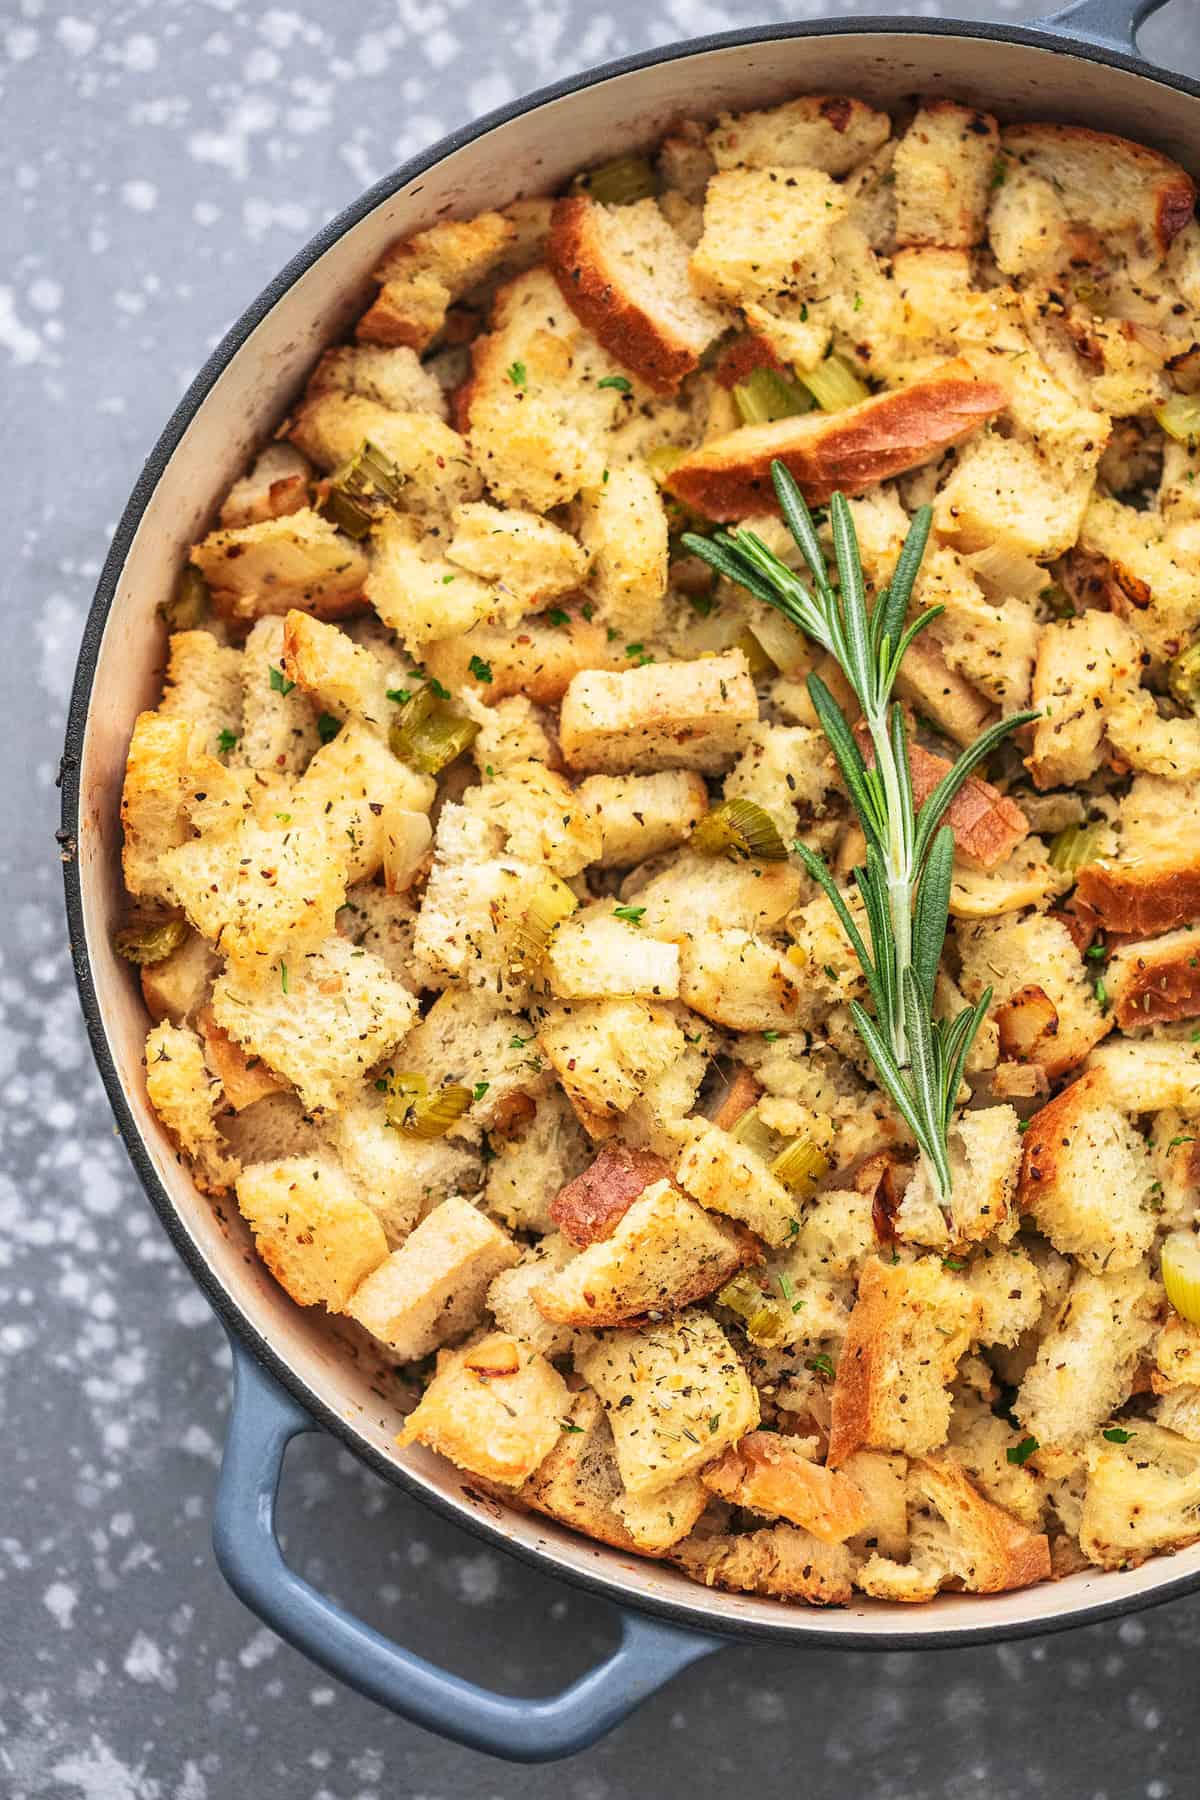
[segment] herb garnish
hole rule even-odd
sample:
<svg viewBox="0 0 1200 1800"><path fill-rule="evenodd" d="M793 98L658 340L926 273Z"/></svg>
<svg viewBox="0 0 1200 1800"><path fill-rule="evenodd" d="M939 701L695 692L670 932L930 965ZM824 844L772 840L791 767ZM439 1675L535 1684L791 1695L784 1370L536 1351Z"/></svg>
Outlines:
<svg viewBox="0 0 1200 1800"><path fill-rule="evenodd" d="M286 678L283 673L281 668L272 665L269 670L269 684L271 690L285 696L295 689L296 683Z"/></svg>
<svg viewBox="0 0 1200 1800"><path fill-rule="evenodd" d="M852 1017L882 1082L927 1158L942 1207L952 1197L947 1138L966 1057L990 1005L990 988L951 1022L933 1018L934 987L948 922L955 839L943 816L970 773L1004 737L1037 715L1028 711L998 721L965 750L919 808L915 808L903 708L891 696L908 645L942 610L931 606L906 626L905 620L931 526L931 508L917 511L889 582L870 608L851 510L840 492L829 503L838 584L834 587L810 512L796 483L781 461L773 462L772 476L781 511L813 580L813 590L751 531L720 532L711 540L687 533L683 546L777 611L835 658L860 706L874 760L869 768L859 743L826 684L813 673L806 682L812 704L838 763L866 839L866 866L853 870L867 916L870 951L825 861L802 843L796 846L806 868L829 898L865 974L874 1013L851 1001Z"/></svg>
<svg viewBox="0 0 1200 1800"><path fill-rule="evenodd" d="M645 906L621 905L614 908L614 917L635 926L639 925L647 909Z"/></svg>
<svg viewBox="0 0 1200 1800"><path fill-rule="evenodd" d="M1040 1447L1038 1440L1032 1436L1026 1436L1017 1445L1008 1447L1006 1451L1006 1458L1009 1463L1023 1467L1028 1460Z"/></svg>

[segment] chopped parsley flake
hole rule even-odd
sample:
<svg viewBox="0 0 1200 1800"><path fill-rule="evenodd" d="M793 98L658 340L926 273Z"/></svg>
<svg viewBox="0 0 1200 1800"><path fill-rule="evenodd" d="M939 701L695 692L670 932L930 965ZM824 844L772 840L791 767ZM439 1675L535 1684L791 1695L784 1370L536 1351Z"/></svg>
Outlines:
<svg viewBox="0 0 1200 1800"><path fill-rule="evenodd" d="M630 381L622 375L603 377L597 384L598 389L612 389L624 394L629 394L632 390Z"/></svg>
<svg viewBox="0 0 1200 1800"><path fill-rule="evenodd" d="M526 365L521 361L517 360L512 363L506 372L508 378L514 387L518 389L523 389L527 381L527 374Z"/></svg>
<svg viewBox="0 0 1200 1800"><path fill-rule="evenodd" d="M552 608L547 610L545 616L549 624L558 627L563 627L569 624L569 614L561 608Z"/></svg>
<svg viewBox="0 0 1200 1800"><path fill-rule="evenodd" d="M281 991L286 995L289 991L289 982L288 969L286 961L281 960L280 965L280 973Z"/></svg>
<svg viewBox="0 0 1200 1800"><path fill-rule="evenodd" d="M1136 1434L1128 1430L1114 1426L1103 1430L1101 1435L1106 1440L1115 1444L1126 1444Z"/></svg>
<svg viewBox="0 0 1200 1800"><path fill-rule="evenodd" d="M478 680L484 683L491 683L493 679L493 672L490 664L476 654L472 654L469 663L469 672Z"/></svg>
<svg viewBox="0 0 1200 1800"><path fill-rule="evenodd" d="M621 905L614 908L614 916L635 926L640 924L646 910L646 906Z"/></svg>
<svg viewBox="0 0 1200 1800"><path fill-rule="evenodd" d="M833 1379L835 1371L831 1357L825 1353L821 1353L809 1360L807 1365L810 1370L827 1379Z"/></svg>
<svg viewBox="0 0 1200 1800"><path fill-rule="evenodd" d="M322 711L317 720L317 730L320 741L323 745L327 744L337 737L341 729L341 721L331 714Z"/></svg>
<svg viewBox="0 0 1200 1800"><path fill-rule="evenodd" d="M287 679L280 668L271 665L269 672L269 684L271 690L285 696L291 692L296 686L295 682Z"/></svg>
<svg viewBox="0 0 1200 1800"><path fill-rule="evenodd" d="M238 734L227 728L223 728L219 734L217 741L218 754L228 754L236 745L238 741Z"/></svg>
<svg viewBox="0 0 1200 1800"><path fill-rule="evenodd" d="M486 1081L482 1081L474 1084L473 1093L473 1099L477 1102L482 1099L490 1087L490 1083Z"/></svg>
<svg viewBox="0 0 1200 1800"><path fill-rule="evenodd" d="M1023 1466L1028 1460L1040 1447L1038 1440L1032 1436L1026 1436L1017 1445L1008 1447L1006 1451L1006 1458L1009 1463L1018 1466Z"/></svg>

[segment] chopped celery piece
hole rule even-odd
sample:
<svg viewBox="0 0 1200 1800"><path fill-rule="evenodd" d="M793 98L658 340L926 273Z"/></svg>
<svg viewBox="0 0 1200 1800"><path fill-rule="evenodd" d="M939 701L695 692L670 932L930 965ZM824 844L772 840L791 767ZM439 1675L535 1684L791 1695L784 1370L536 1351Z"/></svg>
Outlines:
<svg viewBox="0 0 1200 1800"><path fill-rule="evenodd" d="M1155 417L1159 425L1171 438L1193 446L1200 440L1200 396L1180 393L1175 393L1160 407L1155 410Z"/></svg>
<svg viewBox="0 0 1200 1800"><path fill-rule="evenodd" d="M1061 872L1073 875L1085 864L1093 860L1097 854L1102 836L1100 827L1069 826L1057 834L1051 843L1048 855L1050 865Z"/></svg>
<svg viewBox="0 0 1200 1800"><path fill-rule="evenodd" d="M172 595L158 606L159 614L172 632L194 629L204 620L210 610L210 591L206 580L198 567L188 562L181 571Z"/></svg>
<svg viewBox="0 0 1200 1800"><path fill-rule="evenodd" d="M717 1301L735 1314L742 1322L747 1335L756 1344L766 1347L779 1341L785 1330L785 1320L778 1304L760 1288L754 1276L744 1271L735 1276L718 1291Z"/></svg>
<svg viewBox="0 0 1200 1800"><path fill-rule="evenodd" d="M814 370L801 373L799 378L823 412L832 412L846 409L870 398L870 390L844 358L835 353L830 355Z"/></svg>
<svg viewBox="0 0 1200 1800"><path fill-rule="evenodd" d="M422 773L436 775L470 747L480 729L477 723L453 713L437 702L429 685L423 685L404 703L389 729L388 742L394 755Z"/></svg>
<svg viewBox="0 0 1200 1800"><path fill-rule="evenodd" d="M1196 640L1178 653L1170 662L1167 672L1167 681L1171 694L1180 704L1200 712L1200 640Z"/></svg>
<svg viewBox="0 0 1200 1800"><path fill-rule="evenodd" d="M645 157L630 154L615 158L575 177L571 185L574 192L586 194L599 203L611 206L627 205L655 196L657 184L651 164Z"/></svg>
<svg viewBox="0 0 1200 1800"><path fill-rule="evenodd" d="M353 539L366 538L383 509L396 506L405 479L404 475L393 461L370 440L364 439L358 450L331 478L319 509L324 517Z"/></svg>
<svg viewBox="0 0 1200 1800"><path fill-rule="evenodd" d="M662 445L651 448L646 452L644 460L649 471L657 482L662 483L686 456L687 452L678 446Z"/></svg>
<svg viewBox="0 0 1200 1800"><path fill-rule="evenodd" d="M114 946L119 954L127 960L139 966L150 966L163 961L182 944L187 934L187 923L180 917L171 917L163 919L149 919L124 927L115 934Z"/></svg>
<svg viewBox="0 0 1200 1800"><path fill-rule="evenodd" d="M471 1105L471 1091L458 1084L446 1084L430 1093L425 1076L400 1072L388 1079L386 1109L388 1123L407 1137L431 1139L443 1136Z"/></svg>
<svg viewBox="0 0 1200 1800"><path fill-rule="evenodd" d="M712 855L724 854L733 859L779 861L786 860L787 850L779 831L767 812L754 801L740 797L724 801L710 811L694 830L690 842L700 853Z"/></svg>
<svg viewBox="0 0 1200 1800"><path fill-rule="evenodd" d="M566 883L548 874L528 904L514 930L518 960L536 962L544 955L551 934L557 925L574 913L578 903L576 897Z"/></svg>
<svg viewBox="0 0 1200 1800"><path fill-rule="evenodd" d="M749 425L768 422L812 410L813 397L802 383L772 368L760 366L752 370L745 380L736 384L732 391L734 401L743 424Z"/></svg>
<svg viewBox="0 0 1200 1800"><path fill-rule="evenodd" d="M1164 1240L1161 1253L1161 1273L1168 1300L1175 1312L1192 1324L1200 1324L1200 1241L1192 1232L1180 1230L1170 1233Z"/></svg>
<svg viewBox="0 0 1200 1800"><path fill-rule="evenodd" d="M780 1149L782 1140L779 1134L764 1124L756 1107L750 1107L733 1125L730 1134L737 1142L768 1163L774 1160Z"/></svg>
<svg viewBox="0 0 1200 1800"><path fill-rule="evenodd" d="M830 1167L825 1154L807 1138L797 1138L791 1142L771 1164L770 1172L796 1199L809 1199Z"/></svg>

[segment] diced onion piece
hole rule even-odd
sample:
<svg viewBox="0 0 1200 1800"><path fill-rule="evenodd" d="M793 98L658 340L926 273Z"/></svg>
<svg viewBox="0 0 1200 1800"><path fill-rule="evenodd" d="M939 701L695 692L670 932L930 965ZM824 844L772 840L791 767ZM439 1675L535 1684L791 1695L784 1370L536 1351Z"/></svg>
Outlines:
<svg viewBox="0 0 1200 1800"><path fill-rule="evenodd" d="M1176 1312L1188 1322L1200 1325L1200 1240L1189 1231L1174 1231L1164 1239L1161 1254L1161 1273L1168 1300Z"/></svg>
<svg viewBox="0 0 1200 1800"><path fill-rule="evenodd" d="M690 842L701 853L711 855L725 854L732 859L778 861L786 860L787 851L779 831L766 811L754 801L739 797L724 801L710 811L694 830Z"/></svg>
<svg viewBox="0 0 1200 1800"><path fill-rule="evenodd" d="M747 1335L755 1344L765 1347L779 1341L784 1333L785 1321L779 1306L763 1292L752 1275L742 1271L721 1288L716 1296L718 1303L728 1308L741 1320Z"/></svg>
<svg viewBox="0 0 1200 1800"><path fill-rule="evenodd" d="M992 544L963 560L986 589L993 594L1032 601L1040 596L1048 585L1046 572L1036 561L999 544Z"/></svg>
<svg viewBox="0 0 1200 1800"><path fill-rule="evenodd" d="M388 745L397 757L422 773L436 775L465 751L477 736L480 728L476 722L451 712L438 704L430 687L426 685L420 688L404 703L389 729Z"/></svg>
<svg viewBox="0 0 1200 1800"><path fill-rule="evenodd" d="M767 1162L771 1162L779 1152L782 1142L780 1135L764 1124L756 1107L750 1107L735 1123L730 1134L736 1141Z"/></svg>
<svg viewBox="0 0 1200 1800"><path fill-rule="evenodd" d="M1168 665L1167 680L1171 694L1180 704L1200 712L1200 640L1196 640L1178 653Z"/></svg>
<svg viewBox="0 0 1200 1800"><path fill-rule="evenodd" d="M1048 859L1051 867L1064 873L1073 874L1080 868L1094 859L1098 853L1103 834L1101 827L1070 826L1057 834L1050 845Z"/></svg>
<svg viewBox="0 0 1200 1800"><path fill-rule="evenodd" d="M746 659L751 677L756 680L767 675L773 675L777 672L775 663L751 629L747 628L740 633L733 647L742 651Z"/></svg>
<svg viewBox="0 0 1200 1800"><path fill-rule="evenodd" d="M614 206L626 205L655 196L658 184L652 167L646 157L628 153L575 176L571 186L574 192L588 195L600 204Z"/></svg>
<svg viewBox="0 0 1200 1800"><path fill-rule="evenodd" d="M207 581L199 568L189 562L181 569L173 594L158 607L159 614L172 632L195 629L209 613L211 597Z"/></svg>
<svg viewBox="0 0 1200 1800"><path fill-rule="evenodd" d="M526 907L514 930L516 954L521 962L538 962L545 953L551 934L557 925L574 913L578 903L576 897L567 884L554 876L547 874Z"/></svg>
<svg viewBox="0 0 1200 1800"><path fill-rule="evenodd" d="M365 439L356 452L331 478L319 509L324 517L351 538L362 539L368 535L380 513L397 503L406 477L393 461L369 439Z"/></svg>
<svg viewBox="0 0 1200 1800"><path fill-rule="evenodd" d="M1191 445L1200 440L1200 396L1175 393L1160 407L1156 409L1154 415L1161 428L1173 439Z"/></svg>
<svg viewBox="0 0 1200 1800"><path fill-rule="evenodd" d="M814 659L812 647L809 641L799 629L789 623L780 613L764 607L762 616L756 618L750 630L780 673L791 679L803 677L812 669Z"/></svg>
<svg viewBox="0 0 1200 1800"><path fill-rule="evenodd" d="M472 1096L469 1088L455 1084L447 1084L430 1093L425 1076L401 1072L389 1078L386 1108L388 1123L406 1136L419 1139L432 1139L442 1136L469 1108Z"/></svg>
<svg viewBox="0 0 1200 1800"><path fill-rule="evenodd" d="M808 1138L797 1138L792 1141L770 1165L770 1173L797 1199L808 1199L815 1191L820 1181L828 1171L829 1161L825 1154Z"/></svg>
<svg viewBox="0 0 1200 1800"><path fill-rule="evenodd" d="M804 413L812 409L814 397L802 383L774 369L761 366L752 370L743 382L736 383L731 392L743 425L763 423Z"/></svg>
<svg viewBox="0 0 1200 1800"><path fill-rule="evenodd" d="M141 921L123 928L115 934L114 946L119 954L127 960L139 966L150 966L163 961L182 944L187 934L187 924L181 916Z"/></svg>
<svg viewBox="0 0 1200 1800"><path fill-rule="evenodd" d="M428 852L432 841L432 826L426 814L392 804L385 804L381 817L384 843L383 866L386 887L389 894L397 894L408 889Z"/></svg>
<svg viewBox="0 0 1200 1800"><path fill-rule="evenodd" d="M870 390L845 359L835 353L830 355L815 369L801 373L799 378L823 411L832 412L848 408L870 398Z"/></svg>

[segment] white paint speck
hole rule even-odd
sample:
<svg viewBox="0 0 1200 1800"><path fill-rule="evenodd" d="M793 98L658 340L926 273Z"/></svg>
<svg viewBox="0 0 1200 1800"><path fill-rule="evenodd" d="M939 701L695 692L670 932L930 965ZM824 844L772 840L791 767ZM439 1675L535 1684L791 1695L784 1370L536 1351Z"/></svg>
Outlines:
<svg viewBox="0 0 1200 1800"><path fill-rule="evenodd" d="M55 1581L48 1587L43 1595L43 1603L62 1630L68 1630L72 1627L74 1613L78 1602L77 1590L65 1582Z"/></svg>
<svg viewBox="0 0 1200 1800"><path fill-rule="evenodd" d="M8 350L14 362L22 366L37 361L42 353L41 341L37 332L21 322L17 315L14 295L11 288L0 285L0 347Z"/></svg>
<svg viewBox="0 0 1200 1800"><path fill-rule="evenodd" d="M143 178L134 178L123 182L120 192L123 203L132 210L140 212L151 212L157 205L158 191L155 184Z"/></svg>
<svg viewBox="0 0 1200 1800"><path fill-rule="evenodd" d="M139 1632L134 1637L126 1654L123 1665L125 1672L132 1680L145 1685L155 1684L172 1693L177 1685L176 1677L158 1644L144 1632Z"/></svg>
<svg viewBox="0 0 1200 1800"><path fill-rule="evenodd" d="M73 56L85 56L93 49L97 38L97 28L93 23L67 15L60 20L56 28L56 35L60 44Z"/></svg>

